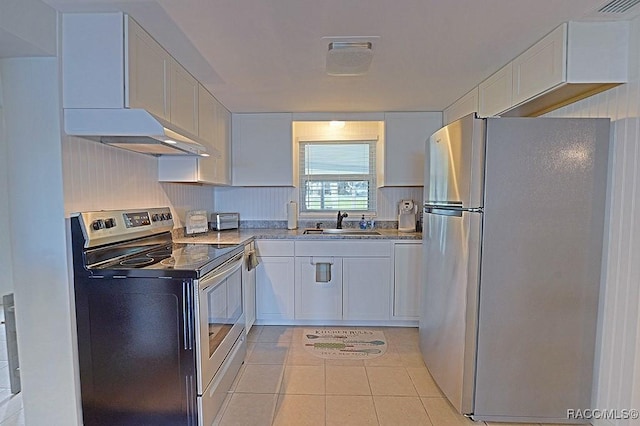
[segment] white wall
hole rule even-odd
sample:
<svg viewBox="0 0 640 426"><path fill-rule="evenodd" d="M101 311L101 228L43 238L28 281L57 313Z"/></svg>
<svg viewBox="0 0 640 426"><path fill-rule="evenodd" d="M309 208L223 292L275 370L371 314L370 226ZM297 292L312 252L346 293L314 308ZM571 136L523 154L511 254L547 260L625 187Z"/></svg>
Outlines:
<svg viewBox="0 0 640 426"><path fill-rule="evenodd" d="M56 58L0 59L0 73L2 77L5 126L7 142L9 191L10 239L15 287L16 315L25 419L27 424L78 425L78 394L73 349L73 320L68 270L62 182L62 159L61 155L58 62Z"/></svg>
<svg viewBox="0 0 640 426"><path fill-rule="evenodd" d="M632 23L631 29L630 82L548 114L555 117L611 117L613 125L613 140L609 187L608 215L605 232L607 238L603 263L603 293L597 353L595 409L640 409L640 187L640 18L636 18ZM639 420L605 420L603 424L640 424Z"/></svg>
<svg viewBox="0 0 640 426"><path fill-rule="evenodd" d="M184 227L185 211L195 209L214 210L214 188L207 186L164 183L158 183L158 162L156 157L133 152L77 137L67 136L62 141L65 216L74 212L107 209L120 209L170 206L176 216L175 227Z"/></svg>
<svg viewBox="0 0 640 426"><path fill-rule="evenodd" d="M0 271L3 271L0 281L0 296L13 292L12 255L11 256L10 235L9 200L8 165L8 144L5 133L4 126L4 118L2 104L2 80L0 75Z"/></svg>
<svg viewBox="0 0 640 426"><path fill-rule="evenodd" d="M3 53L3 57L42 56L54 56L56 52L56 37L51 35L56 35L56 18L57 12L52 8L39 0L1 0L0 5L0 38L1 42L0 49Z"/></svg>

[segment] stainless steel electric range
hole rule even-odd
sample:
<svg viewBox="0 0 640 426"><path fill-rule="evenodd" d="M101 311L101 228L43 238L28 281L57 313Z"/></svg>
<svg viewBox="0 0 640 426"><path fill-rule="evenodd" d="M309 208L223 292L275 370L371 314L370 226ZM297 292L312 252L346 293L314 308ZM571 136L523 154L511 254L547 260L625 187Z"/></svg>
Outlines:
<svg viewBox="0 0 640 426"><path fill-rule="evenodd" d="M179 244L172 243L173 218L169 208L78 212L71 219L76 315L83 416L84 425L211 425L246 355L242 295L243 246L233 245Z"/></svg>

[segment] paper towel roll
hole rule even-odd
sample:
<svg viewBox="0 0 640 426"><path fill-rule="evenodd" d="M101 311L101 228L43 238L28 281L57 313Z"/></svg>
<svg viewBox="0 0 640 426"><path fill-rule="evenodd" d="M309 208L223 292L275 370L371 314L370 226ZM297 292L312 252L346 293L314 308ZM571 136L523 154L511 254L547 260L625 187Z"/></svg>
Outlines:
<svg viewBox="0 0 640 426"><path fill-rule="evenodd" d="M297 203L293 201L292 201L287 204L287 216L288 226L287 224L288 229L292 230L297 229L298 225L297 224L297 217L298 213L297 208Z"/></svg>

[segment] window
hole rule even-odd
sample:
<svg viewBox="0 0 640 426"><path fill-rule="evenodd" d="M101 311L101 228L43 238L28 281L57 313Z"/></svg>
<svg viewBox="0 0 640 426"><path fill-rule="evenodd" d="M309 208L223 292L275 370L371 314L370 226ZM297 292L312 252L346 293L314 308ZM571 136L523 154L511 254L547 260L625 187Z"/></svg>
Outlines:
<svg viewBox="0 0 640 426"><path fill-rule="evenodd" d="M376 176L375 165L376 141L299 141L300 172L300 211L309 213L318 212L351 211L374 212L376 205Z"/></svg>

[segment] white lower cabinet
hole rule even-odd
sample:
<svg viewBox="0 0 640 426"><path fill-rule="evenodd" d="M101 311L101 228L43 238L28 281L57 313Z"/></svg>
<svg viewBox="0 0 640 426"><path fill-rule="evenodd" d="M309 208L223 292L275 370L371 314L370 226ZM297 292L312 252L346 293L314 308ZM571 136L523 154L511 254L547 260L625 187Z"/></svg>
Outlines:
<svg viewBox="0 0 640 426"><path fill-rule="evenodd" d="M260 263L256 269L256 317L260 324L289 324L325 321L331 321L335 324L355 324L369 322L380 324L413 324L419 319L421 271L421 243L411 243L386 240L260 240L255 241Z"/></svg>
<svg viewBox="0 0 640 426"><path fill-rule="evenodd" d="M296 268L295 291L295 318L311 320L342 320L343 273L343 259L333 257L296 257L295 262Z"/></svg>
<svg viewBox="0 0 640 426"><path fill-rule="evenodd" d="M421 303L422 267L422 247L421 243L398 243L394 245L394 291L393 314L394 318L411 320L412 319L419 319Z"/></svg>
<svg viewBox="0 0 640 426"><path fill-rule="evenodd" d="M256 246L260 262L256 270L256 315L258 320L294 320L294 243L290 241L281 241L261 240L256 242Z"/></svg>
<svg viewBox="0 0 640 426"><path fill-rule="evenodd" d="M391 270L389 257L367 257L365 258L343 258L343 320L389 320Z"/></svg>
<svg viewBox="0 0 640 426"><path fill-rule="evenodd" d="M244 263L242 271L243 308L245 316L245 333L248 334L256 319L256 268L253 268L251 260L253 256L256 256L255 247L255 242L252 241L244 246Z"/></svg>
<svg viewBox="0 0 640 426"><path fill-rule="evenodd" d="M391 251L392 243L388 241L335 240L331 241L296 241L295 314L296 320L389 320L390 316L391 283L393 278L391 271ZM330 280L326 274L327 267L330 269Z"/></svg>

